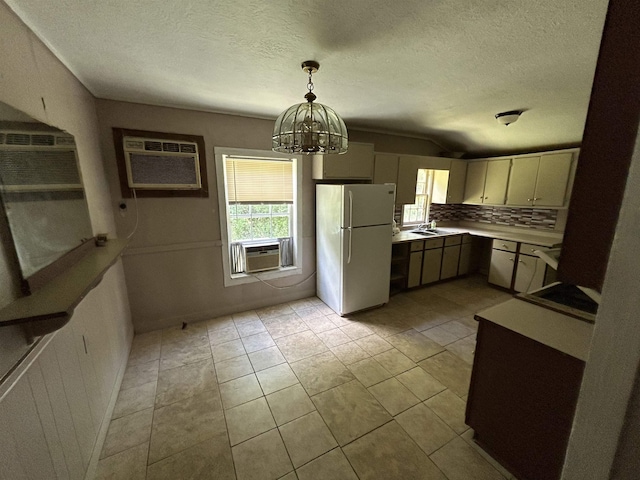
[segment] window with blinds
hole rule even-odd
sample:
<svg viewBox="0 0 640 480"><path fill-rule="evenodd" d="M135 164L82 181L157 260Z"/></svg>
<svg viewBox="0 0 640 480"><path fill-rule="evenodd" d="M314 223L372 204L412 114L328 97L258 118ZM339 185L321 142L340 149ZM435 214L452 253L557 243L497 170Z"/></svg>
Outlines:
<svg viewBox="0 0 640 480"><path fill-rule="evenodd" d="M289 158L275 158L232 155L223 155L227 234L228 236L230 269L232 274L243 273L245 268L242 255L242 245L260 242L278 242L280 246L281 267L293 266L294 239L295 235L294 229L296 209L295 200L296 190L295 185L296 177L294 160Z"/></svg>
<svg viewBox="0 0 640 480"><path fill-rule="evenodd" d="M236 158L228 156L225 160L227 198L229 204L235 203L256 204L254 203L280 204L285 203L292 204L294 191L293 184L293 164L292 160L250 158Z"/></svg>

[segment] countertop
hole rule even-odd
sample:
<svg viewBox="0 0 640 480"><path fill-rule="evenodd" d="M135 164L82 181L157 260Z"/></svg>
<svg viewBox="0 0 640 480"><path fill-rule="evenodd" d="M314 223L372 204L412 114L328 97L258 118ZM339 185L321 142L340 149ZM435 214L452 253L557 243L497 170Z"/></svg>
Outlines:
<svg viewBox="0 0 640 480"><path fill-rule="evenodd" d="M477 228L458 227L448 228L450 227L439 228L437 229L443 233L439 235L433 235L427 236L415 233L408 230L402 231L392 237L392 243L398 243L429 239L444 236L467 233L475 236L479 236L487 238L500 239L532 244L553 248L559 247L562 242L562 234L556 233L536 231L512 232L513 231L505 232L497 230Z"/></svg>
<svg viewBox="0 0 640 480"><path fill-rule="evenodd" d="M514 298L503 303L479 312L474 316L489 321L569 355L584 361L587 360L594 325L549 309Z"/></svg>

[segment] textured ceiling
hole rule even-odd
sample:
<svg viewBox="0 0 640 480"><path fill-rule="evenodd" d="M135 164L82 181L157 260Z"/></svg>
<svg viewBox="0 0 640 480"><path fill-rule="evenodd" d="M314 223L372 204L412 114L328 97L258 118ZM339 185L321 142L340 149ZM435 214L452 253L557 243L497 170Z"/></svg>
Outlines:
<svg viewBox="0 0 640 480"><path fill-rule="evenodd" d="M350 127L432 138L451 150L475 153L519 152L542 147L576 145L581 139L607 4L607 0L326 0L321 2L304 0L135 0L4 0L97 97L209 111L225 112L273 119L289 105L303 101L307 80L300 68L301 61L313 58L322 64L314 79L317 101L335 109ZM518 122L505 128L494 120L495 113L515 109L526 110Z"/></svg>

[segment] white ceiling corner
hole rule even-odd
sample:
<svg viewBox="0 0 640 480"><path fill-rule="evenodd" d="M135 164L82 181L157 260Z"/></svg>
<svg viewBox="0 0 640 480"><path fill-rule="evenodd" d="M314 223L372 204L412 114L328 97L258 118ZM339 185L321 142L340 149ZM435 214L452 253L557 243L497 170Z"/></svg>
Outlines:
<svg viewBox="0 0 640 480"><path fill-rule="evenodd" d="M137 1L109 0L4 0L97 97L209 111L273 118L293 103L302 102L307 80L300 68L301 61L314 58L322 65L314 80L318 101L332 107L342 116L348 126L431 138L455 151L474 153L522 152L543 147L577 145L581 139L608 0L474 0L433 1L415 0L327 0L321 3L304 0L193 0ZM495 113L516 109L525 110L518 122L505 128L494 119Z"/></svg>

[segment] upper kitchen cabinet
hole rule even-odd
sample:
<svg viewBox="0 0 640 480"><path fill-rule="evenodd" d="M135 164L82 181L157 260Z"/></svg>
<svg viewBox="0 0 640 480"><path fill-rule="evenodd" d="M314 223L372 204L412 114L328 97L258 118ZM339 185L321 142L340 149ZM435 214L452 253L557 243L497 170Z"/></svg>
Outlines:
<svg viewBox="0 0 640 480"><path fill-rule="evenodd" d="M553 207L560 207L564 206L574 155L577 151L517 157L513 159L509 181L507 200L507 205Z"/></svg>
<svg viewBox="0 0 640 480"><path fill-rule="evenodd" d="M449 170L434 170L434 179L432 203L443 204L457 204L462 203L464 198L465 182L467 171L467 162L463 160L451 160L451 162Z"/></svg>
<svg viewBox="0 0 640 480"><path fill-rule="evenodd" d="M511 163L511 159L502 159L498 160L486 160L470 161L468 164L465 185L463 203L468 204L479 204L504 205L509 177Z"/></svg>
<svg viewBox="0 0 640 480"><path fill-rule="evenodd" d="M399 155L389 154L375 154L374 161L374 167L373 184L381 184L390 183L397 184L398 178Z"/></svg>
<svg viewBox="0 0 640 480"><path fill-rule="evenodd" d="M374 172L374 145L372 144L349 142L348 150L345 154L339 155L332 154L326 155L313 155L312 177L314 180L347 179L372 180Z"/></svg>

